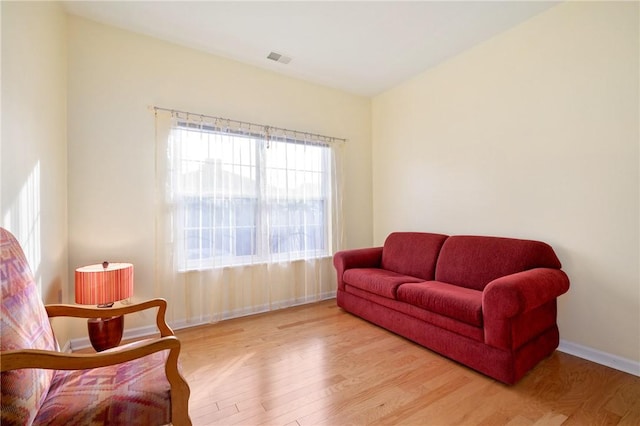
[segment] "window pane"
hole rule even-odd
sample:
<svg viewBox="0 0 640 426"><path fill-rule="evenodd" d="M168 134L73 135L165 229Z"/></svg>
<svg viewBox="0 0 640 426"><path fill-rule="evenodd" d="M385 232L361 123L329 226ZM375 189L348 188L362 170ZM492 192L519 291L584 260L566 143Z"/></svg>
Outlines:
<svg viewBox="0 0 640 426"><path fill-rule="evenodd" d="M220 133L211 129L177 128L172 136L170 150L175 170L171 170L174 187L174 199L180 203L182 232L185 240L184 251L181 255L187 261L201 262L197 266L209 264L221 266L246 262L250 259L267 260L272 254L285 255L292 259L310 256L326 255L328 220L326 209L329 170L327 170L329 147L288 141L265 141L241 135ZM258 252L258 240L265 242L265 252Z"/></svg>

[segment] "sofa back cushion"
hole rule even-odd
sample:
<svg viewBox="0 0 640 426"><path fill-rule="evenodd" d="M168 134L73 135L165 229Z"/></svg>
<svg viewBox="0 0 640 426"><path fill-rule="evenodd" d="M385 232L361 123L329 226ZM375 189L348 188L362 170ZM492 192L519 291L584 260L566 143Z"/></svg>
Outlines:
<svg viewBox="0 0 640 426"><path fill-rule="evenodd" d="M0 323L1 351L21 349L39 349L57 351L57 346L49 320L31 271L21 248L14 236L4 229L0 227L0 239L1 261L0 272L2 297ZM42 369L20 369L1 372L1 418L0 423L13 425L24 424L28 425L32 423L49 389L55 371Z"/></svg>
<svg viewBox="0 0 640 426"><path fill-rule="evenodd" d="M410 232L396 232L390 234L385 241L382 253L381 267L387 270L428 280L434 280L436 262L441 248L444 242L449 237L441 234Z"/></svg>
<svg viewBox="0 0 640 426"><path fill-rule="evenodd" d="M495 279L503 276L535 268L542 267L559 269L561 264L554 251L548 244L537 241L506 238L478 236L451 236L444 242L438 259L435 276L436 280L482 291L486 285Z"/></svg>

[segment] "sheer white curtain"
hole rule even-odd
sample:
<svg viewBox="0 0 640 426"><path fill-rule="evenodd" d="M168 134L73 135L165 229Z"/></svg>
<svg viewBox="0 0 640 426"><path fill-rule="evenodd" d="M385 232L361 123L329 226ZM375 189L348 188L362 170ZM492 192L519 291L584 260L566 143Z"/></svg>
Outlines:
<svg viewBox="0 0 640 426"><path fill-rule="evenodd" d="M157 187L156 248L156 294L169 300L171 321L178 326L220 320L334 297L336 285L332 256L342 246L341 155L343 140L247 123L156 108Z"/></svg>

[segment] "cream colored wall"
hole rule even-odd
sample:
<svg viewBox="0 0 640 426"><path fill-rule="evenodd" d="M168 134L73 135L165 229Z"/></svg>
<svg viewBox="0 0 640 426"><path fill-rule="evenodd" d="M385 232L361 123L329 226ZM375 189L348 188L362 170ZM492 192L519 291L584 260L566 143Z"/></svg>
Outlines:
<svg viewBox="0 0 640 426"><path fill-rule="evenodd" d="M66 15L58 4L45 2L4 2L0 5L2 12L2 94L1 184L0 217L2 225L16 235L26 253L44 301L51 304L65 299L68 286L67 194L66 88ZM65 323L53 323L58 338L63 345L68 339Z"/></svg>
<svg viewBox="0 0 640 426"><path fill-rule="evenodd" d="M569 2L558 6L372 99L373 145L374 241L379 244L391 230L416 230L458 234L484 234L539 239L550 243L556 250L571 281L571 291L559 299L559 322L562 339L633 361L640 362L639 183L639 3L593 3Z"/></svg>
<svg viewBox="0 0 640 426"><path fill-rule="evenodd" d="M372 243L371 151L370 144L371 100L303 82L204 53L75 17L69 17L69 90L68 94L69 134L69 241L71 270L81 265L109 260L133 262L136 268L135 297L141 299L154 296L154 232L155 183L154 118L148 107L152 105L346 138L345 217L346 243L348 247L366 246Z"/></svg>
<svg viewBox="0 0 640 426"><path fill-rule="evenodd" d="M639 229L638 146L638 4L563 4L374 99L372 119L369 115L369 101L73 17L69 19L69 90L67 94L65 15L55 3L2 3L2 88L1 199L2 225L17 234L27 249L46 302L70 301L72 284L67 267L67 228L70 241L69 268L106 258L129 259L137 264L137 294L144 298L153 294L153 124L146 106L158 105L347 137L347 247L369 246L373 237L377 244L392 230L411 229L444 232L506 235L546 240L554 246L573 282L570 292L559 300L562 338L632 360L640 359ZM371 218L371 151L368 147L370 123L373 127L373 222ZM69 175L67 180L66 103L69 97ZM66 328L55 326L60 340L65 342ZM67 224L67 181L69 189L69 228Z"/></svg>

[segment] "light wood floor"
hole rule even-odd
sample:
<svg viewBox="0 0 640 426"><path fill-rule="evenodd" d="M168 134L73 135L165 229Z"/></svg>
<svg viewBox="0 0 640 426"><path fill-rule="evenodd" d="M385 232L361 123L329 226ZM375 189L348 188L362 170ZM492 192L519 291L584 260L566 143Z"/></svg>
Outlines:
<svg viewBox="0 0 640 426"><path fill-rule="evenodd" d="M184 373L191 387L190 414L195 425L355 425L374 424L397 425L640 425L640 378L559 352L546 359L515 386L506 386L345 312L329 301L178 331L183 347L181 358Z"/></svg>

